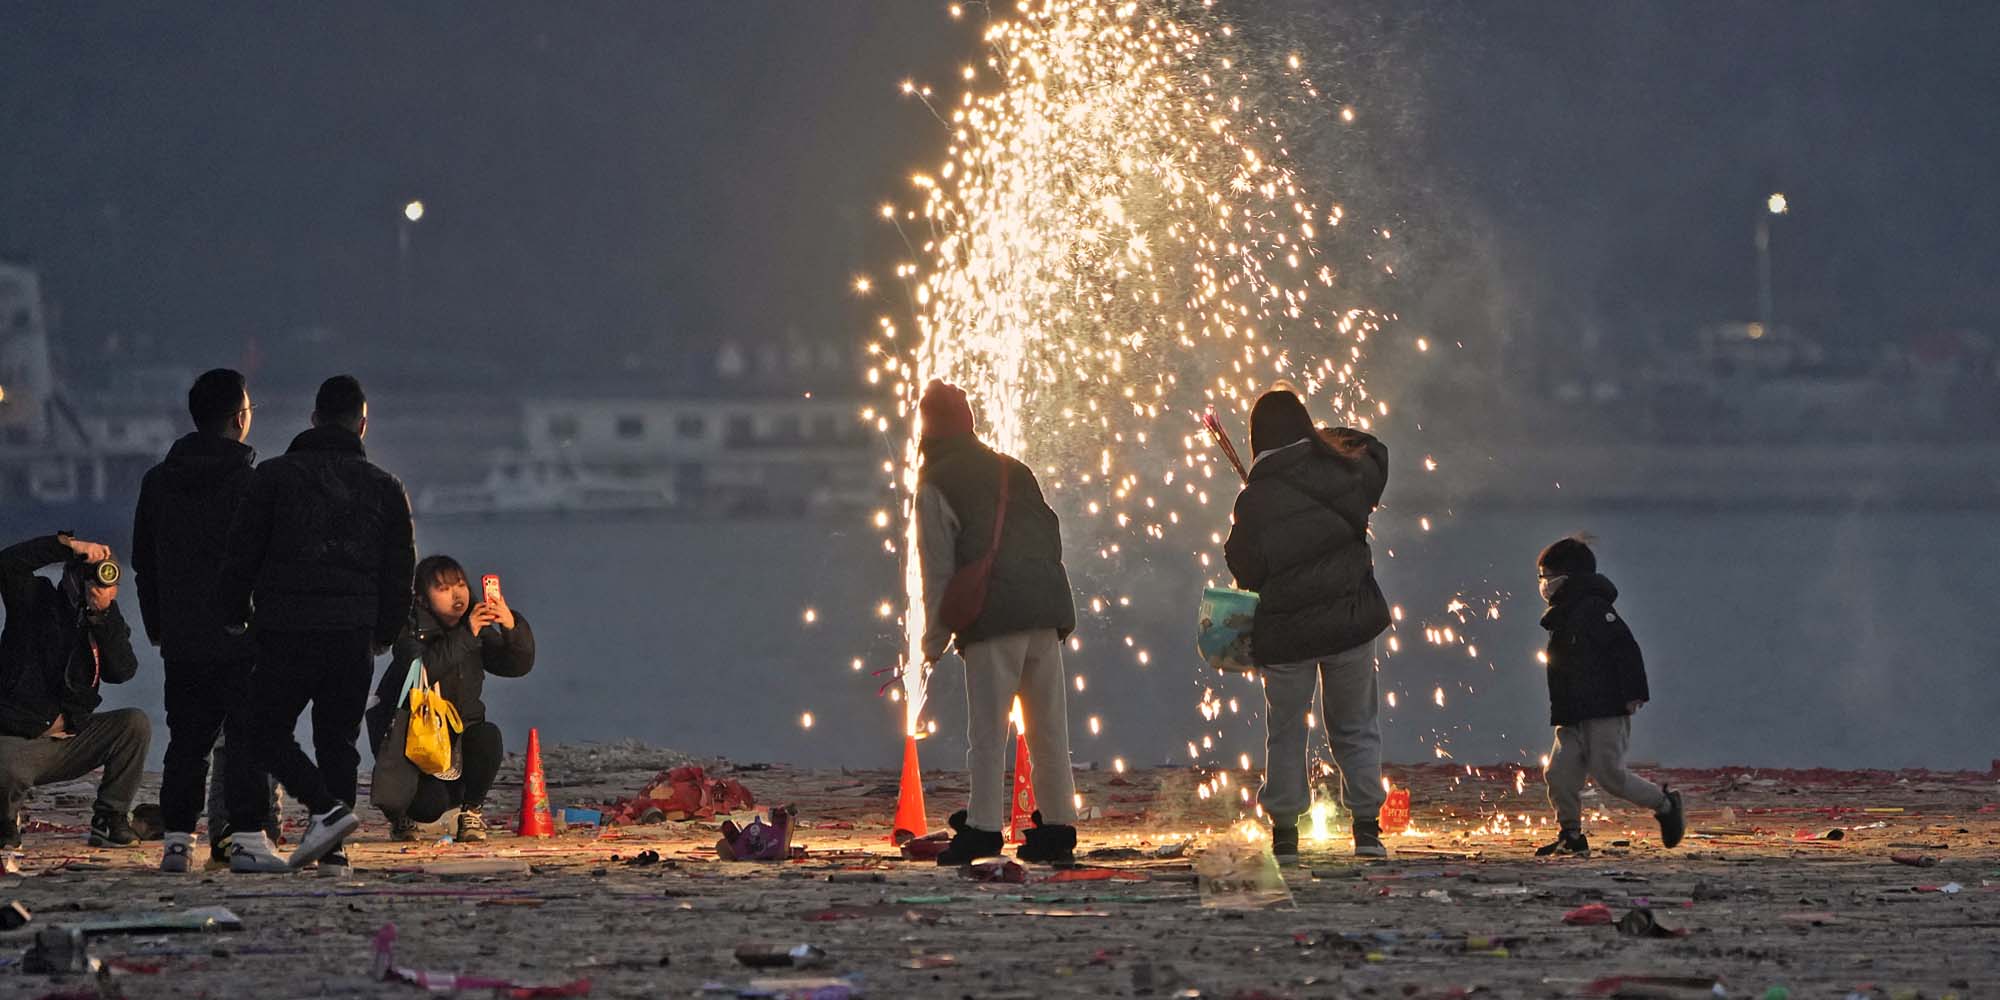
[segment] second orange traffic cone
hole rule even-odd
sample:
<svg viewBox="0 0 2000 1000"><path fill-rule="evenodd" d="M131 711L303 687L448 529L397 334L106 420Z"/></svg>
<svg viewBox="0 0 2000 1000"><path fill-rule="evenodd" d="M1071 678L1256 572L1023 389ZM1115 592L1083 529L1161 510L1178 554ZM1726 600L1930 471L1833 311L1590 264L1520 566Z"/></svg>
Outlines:
<svg viewBox="0 0 2000 1000"><path fill-rule="evenodd" d="M906 736L897 806L890 841L897 844L926 836L928 832L916 737L911 734Z"/></svg>
<svg viewBox="0 0 2000 1000"><path fill-rule="evenodd" d="M537 729L531 728L525 761L521 808L515 833L520 837L549 837L555 832L544 775Z"/></svg>
<svg viewBox="0 0 2000 1000"><path fill-rule="evenodd" d="M1017 741L1012 789L1012 805L1010 823L1010 843L1022 844L1024 831L1032 824L1032 815L1037 808L1032 785L1032 767L1027 743L1024 734L1018 734Z"/></svg>

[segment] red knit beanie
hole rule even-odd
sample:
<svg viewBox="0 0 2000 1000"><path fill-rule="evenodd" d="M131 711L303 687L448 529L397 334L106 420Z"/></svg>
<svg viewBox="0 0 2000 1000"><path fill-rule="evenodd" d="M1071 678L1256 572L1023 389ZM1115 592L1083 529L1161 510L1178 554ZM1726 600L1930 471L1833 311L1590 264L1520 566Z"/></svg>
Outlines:
<svg viewBox="0 0 2000 1000"><path fill-rule="evenodd" d="M974 433L974 418L965 393L957 387L938 380L932 380L921 397L919 407L923 425L922 434L924 438L947 438Z"/></svg>

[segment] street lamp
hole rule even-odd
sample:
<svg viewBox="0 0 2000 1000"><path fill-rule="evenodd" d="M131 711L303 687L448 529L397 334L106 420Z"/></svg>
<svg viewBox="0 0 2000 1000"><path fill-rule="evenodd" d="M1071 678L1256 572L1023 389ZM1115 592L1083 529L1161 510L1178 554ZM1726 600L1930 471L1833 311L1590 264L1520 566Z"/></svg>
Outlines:
<svg viewBox="0 0 2000 1000"><path fill-rule="evenodd" d="M421 200L412 200L405 205L403 213L405 218L412 223L418 221L423 217L425 206ZM1779 201L1782 202L1782 196L1772 196ZM1781 207L1773 211L1782 211Z"/></svg>
<svg viewBox="0 0 2000 1000"><path fill-rule="evenodd" d="M410 332L409 327L412 229L415 223L422 219L425 213L425 204L420 200L412 199L403 206L402 217L397 226L397 281L398 309L397 320L399 337L407 338Z"/></svg>
<svg viewBox="0 0 2000 1000"><path fill-rule="evenodd" d="M1766 334L1775 335L1775 328L1770 251L1770 221L1773 217L1788 214L1788 201L1783 193L1773 191L1766 200L1766 212L1758 214L1755 236L1755 243L1758 259L1758 286L1759 336Z"/></svg>

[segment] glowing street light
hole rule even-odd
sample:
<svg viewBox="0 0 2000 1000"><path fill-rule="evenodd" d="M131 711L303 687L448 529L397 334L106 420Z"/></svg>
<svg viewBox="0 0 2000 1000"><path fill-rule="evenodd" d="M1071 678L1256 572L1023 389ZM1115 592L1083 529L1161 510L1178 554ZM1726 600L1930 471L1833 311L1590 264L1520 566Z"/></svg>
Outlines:
<svg viewBox="0 0 2000 1000"><path fill-rule="evenodd" d="M420 200L413 200L404 205L403 214L406 219L411 222L419 221L423 217L426 205Z"/></svg>
<svg viewBox="0 0 2000 1000"><path fill-rule="evenodd" d="M1767 213L1758 215L1755 236L1758 271L1758 322L1753 325L1753 340L1776 332L1770 249L1772 217L1788 214L1788 201L1783 193L1773 192L1766 198Z"/></svg>

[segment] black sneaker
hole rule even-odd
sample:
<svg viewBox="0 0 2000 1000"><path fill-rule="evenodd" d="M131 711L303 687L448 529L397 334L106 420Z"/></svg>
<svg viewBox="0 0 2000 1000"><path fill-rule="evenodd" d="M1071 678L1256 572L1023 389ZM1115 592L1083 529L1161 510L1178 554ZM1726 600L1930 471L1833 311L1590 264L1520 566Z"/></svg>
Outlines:
<svg viewBox="0 0 2000 1000"><path fill-rule="evenodd" d="M1684 803L1681 793L1662 785L1667 802L1656 815L1661 828L1662 846L1670 849L1676 847L1683 840L1686 831Z"/></svg>
<svg viewBox="0 0 2000 1000"><path fill-rule="evenodd" d="M416 822L405 817L396 817L391 819L390 839L395 842L415 842L419 840L419 828Z"/></svg>
<svg viewBox="0 0 2000 1000"><path fill-rule="evenodd" d="M4 815L0 815L0 850L19 850L22 846L22 826L18 812Z"/></svg>
<svg viewBox="0 0 2000 1000"><path fill-rule="evenodd" d="M1379 821L1356 821L1353 826L1354 852L1357 857L1371 859L1384 859L1388 857L1388 852L1381 838L1381 829Z"/></svg>
<svg viewBox="0 0 2000 1000"><path fill-rule="evenodd" d="M133 830L127 815L121 812L101 808L94 811L90 824L88 840L88 846L102 848L134 848L141 842L138 834Z"/></svg>
<svg viewBox="0 0 2000 1000"><path fill-rule="evenodd" d="M1283 865L1297 864L1299 857L1299 835L1297 826L1274 826L1272 830L1272 852L1278 864Z"/></svg>
<svg viewBox="0 0 2000 1000"><path fill-rule="evenodd" d="M1041 813L1037 810L1032 813L1033 827L1024 832L1024 842L1016 851L1016 858L1023 862L1047 864L1059 867L1075 865L1076 828L1072 825L1044 825Z"/></svg>
<svg viewBox="0 0 2000 1000"><path fill-rule="evenodd" d="M462 808L459 812L456 829L456 840L461 843L476 843L488 841L488 827L479 808Z"/></svg>
<svg viewBox="0 0 2000 1000"><path fill-rule="evenodd" d="M948 847L935 859L939 866L959 867L980 859L1000 856L1004 848L1004 836L998 831L986 831L969 826L965 809L952 814L948 819L948 825L955 831Z"/></svg>
<svg viewBox="0 0 2000 1000"><path fill-rule="evenodd" d="M1559 833L1558 839L1537 849L1535 853L1536 857L1567 856L1587 858L1591 855L1587 837L1580 833L1575 834Z"/></svg>

